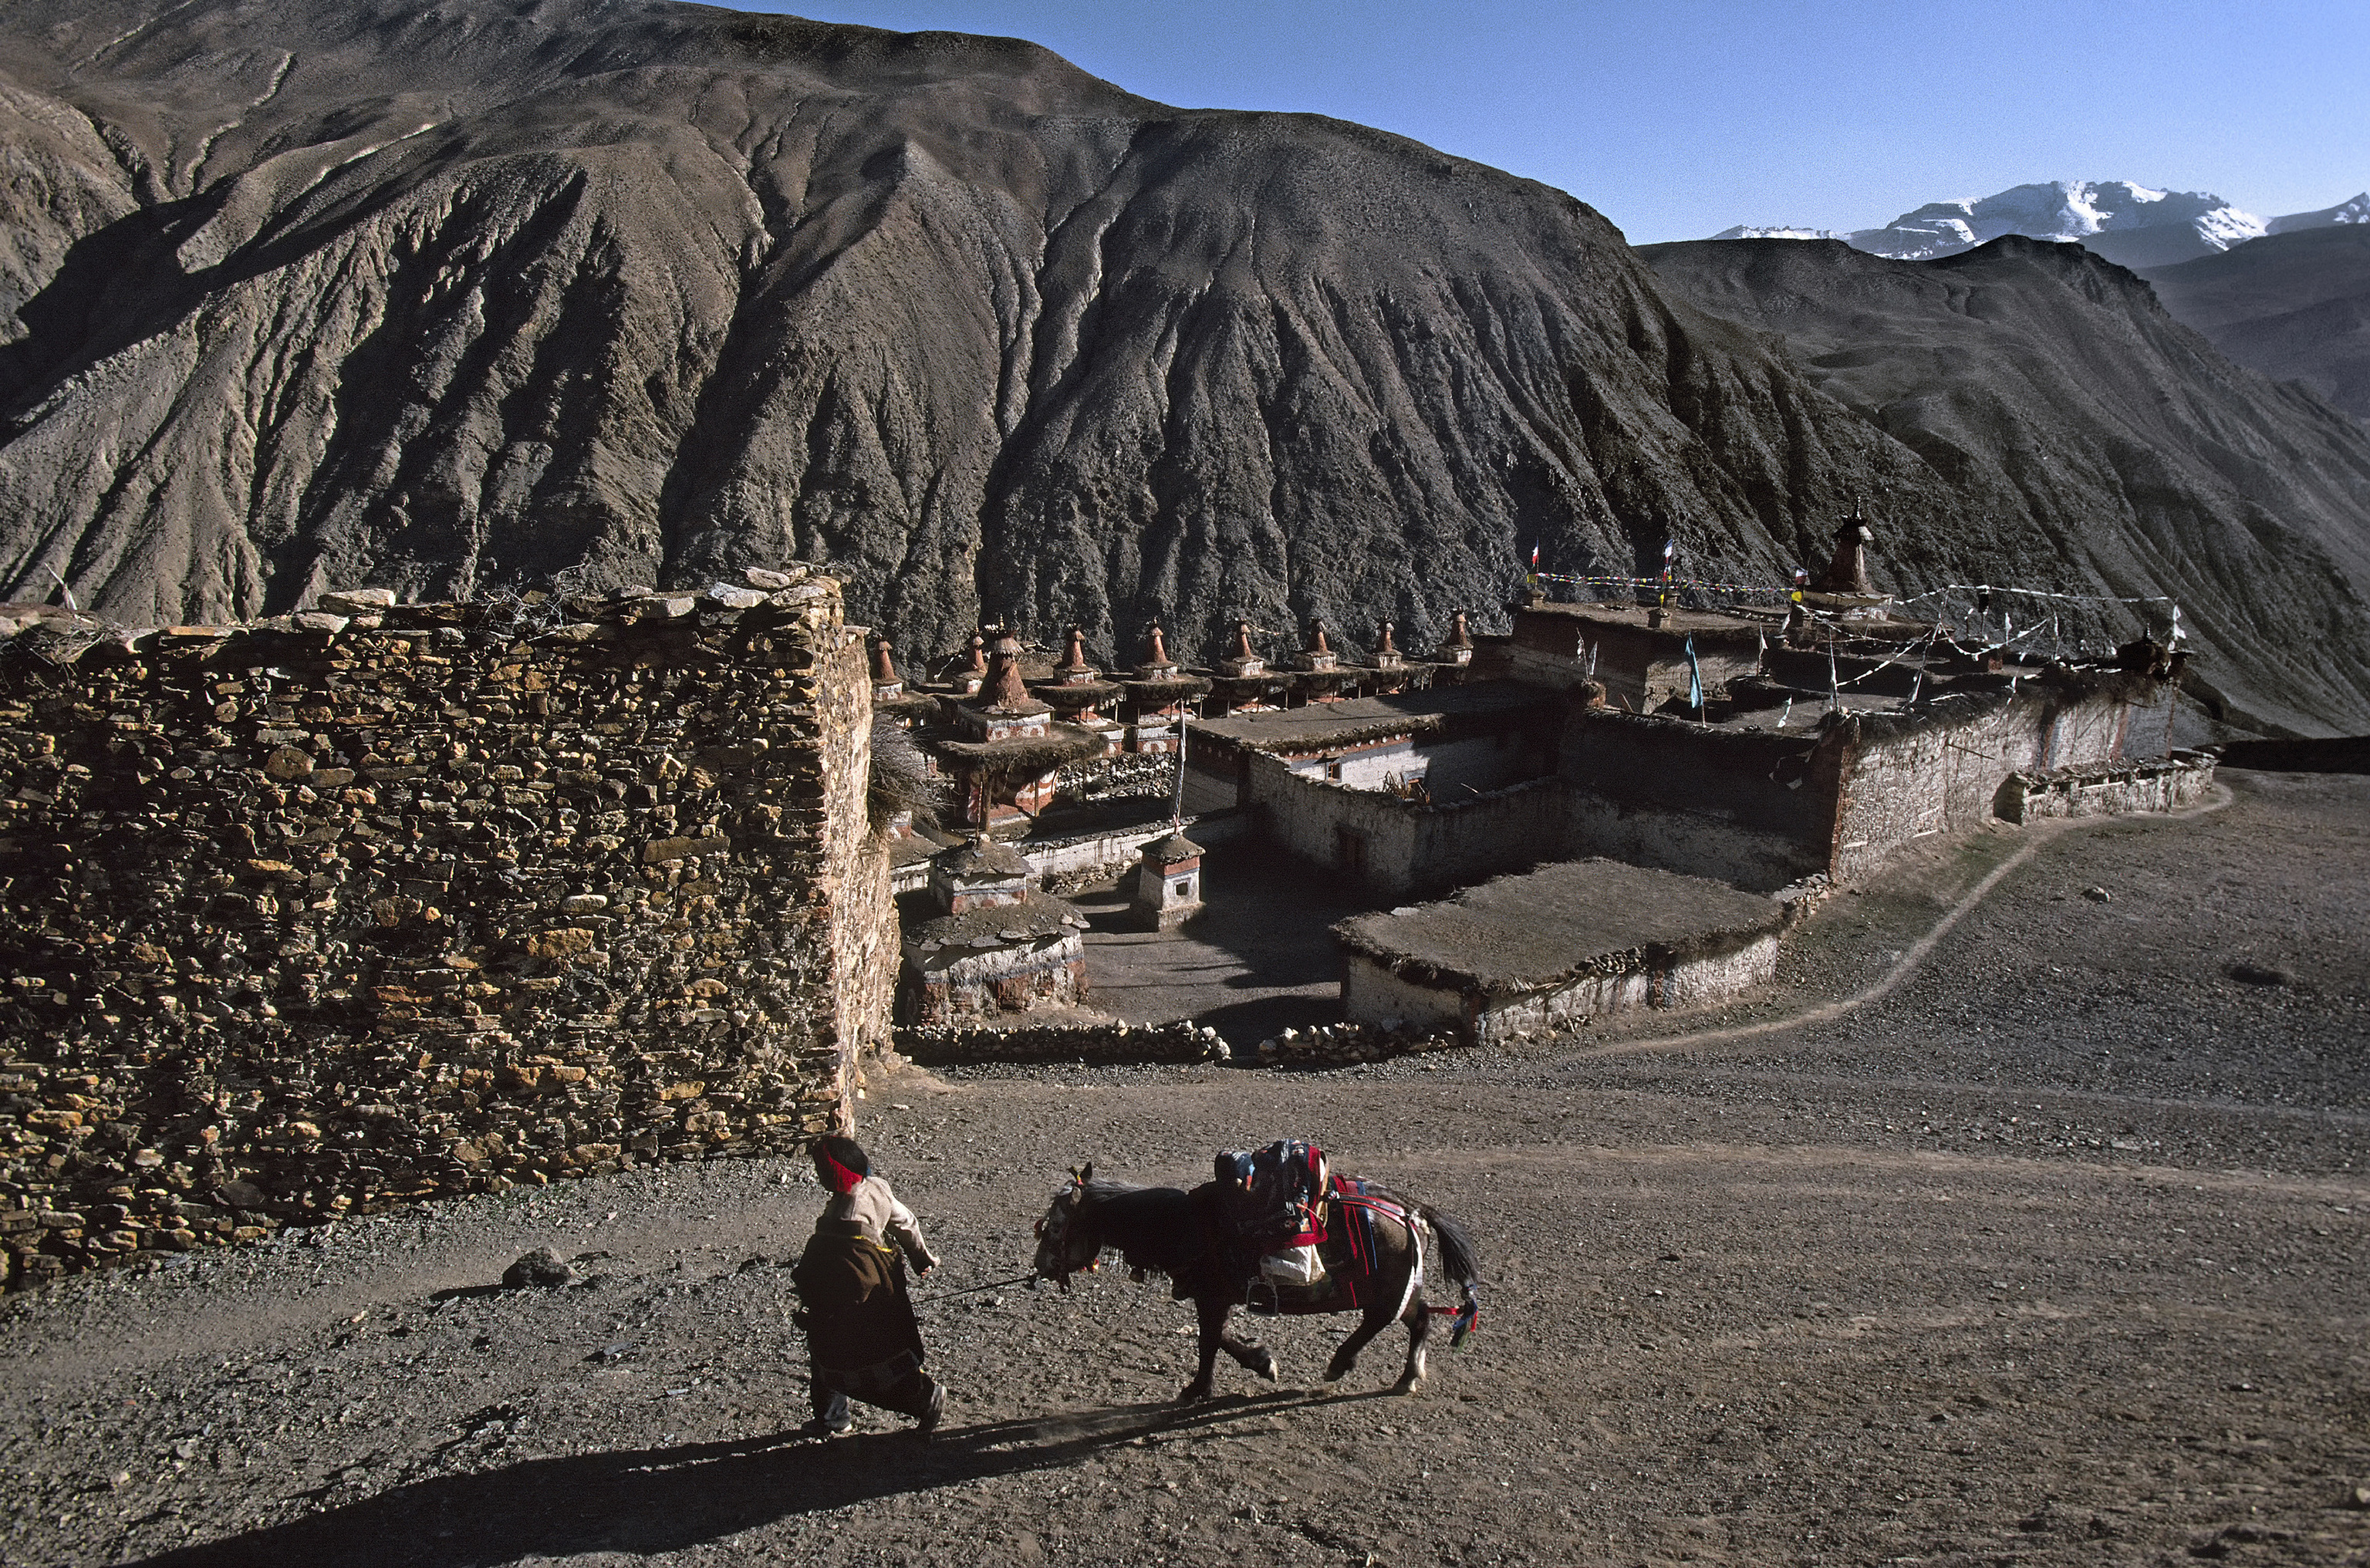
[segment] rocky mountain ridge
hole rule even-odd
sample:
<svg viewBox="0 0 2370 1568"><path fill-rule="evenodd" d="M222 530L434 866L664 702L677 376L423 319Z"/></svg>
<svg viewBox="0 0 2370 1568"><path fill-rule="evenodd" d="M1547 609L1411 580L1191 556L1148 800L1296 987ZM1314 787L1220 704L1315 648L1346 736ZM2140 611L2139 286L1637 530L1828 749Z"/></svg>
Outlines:
<svg viewBox="0 0 2370 1568"><path fill-rule="evenodd" d="M2345 204L2364 216L2334 219L2330 223L2282 229L2224 253L2145 272L2167 311L2204 336L2233 361L2278 380L2302 382L2354 417L2370 423L2370 199Z"/></svg>
<svg viewBox="0 0 2370 1568"><path fill-rule="evenodd" d="M585 581L685 581L788 556L831 562L860 612L926 649L996 613L1045 628L1077 620L1110 651L1159 613L1209 634L1237 614L1284 631L1310 614L1435 635L1450 608L1501 599L1533 543L1560 564L1634 567L1675 528L1702 562L1767 575L1811 549L1854 491L1918 485L1908 455L1789 381L1745 335L1670 306L1608 223L1567 196L1361 128L1302 116L1184 112L1145 103L1019 41L884 33L659 4L312 7L204 0L146 21L138 8L19 7L16 76L9 138L43 174L19 189L0 503L13 519L6 591L48 591L52 572L109 613L151 620L289 607L324 585L374 580L427 598L571 572Z"/></svg>
<svg viewBox="0 0 2370 1568"><path fill-rule="evenodd" d="M1973 453L2020 481L1982 487L1848 397L1755 307L1724 319L1655 275L1597 213L1565 194L1369 129L1308 116L1173 109L1133 96L1020 40L879 31L640 0L127 3L23 0L0 19L0 141L11 160L0 293L0 599L55 594L137 624L284 612L328 587L374 583L431 600L506 587L688 584L795 556L845 580L852 612L926 653L993 614L1051 635L1079 622L1098 659L1126 656L1156 615L1194 653L1239 615L1277 637L1318 616L1354 651L1386 616L1421 647L1460 606L1491 614L1535 545L1553 571L1650 570L1674 535L1697 575L1780 582L1861 498L1881 514L1886 580L1904 589L2019 574L2064 592L2188 594L2260 567L2262 587L2202 605L2193 632L2247 711L2284 727L2370 729L2370 576L2350 552L2370 516L2370 444L2335 412L2234 371L2200 343L2149 361L2202 422L2135 428L2070 491L2047 495L2021 447ZM2058 333L2160 336L2103 262L2080 274L2012 249L1998 263L2048 279ZM2275 624L2308 602L2327 647L2285 647ZM2139 616L2101 611L2094 632L2129 635ZM2218 443L2203 464L2152 441Z"/></svg>
<svg viewBox="0 0 2370 1568"><path fill-rule="evenodd" d="M2267 235L2278 235L2338 225L2370 224L2370 190L2329 208L2277 217L2268 221L2265 226Z"/></svg>
<svg viewBox="0 0 2370 1568"><path fill-rule="evenodd" d="M2225 682L2235 707L2266 728L2311 728L2312 715L2348 711L2367 631L2356 584L2370 582L2370 531L2360 509L2370 450L2353 423L2302 388L2274 385L2226 361L2164 313L2146 281L2079 247L2011 237L1935 261L1894 261L1832 241L1691 242L1641 248L1663 282L1702 309L1770 331L1804 377L1916 452L1958 497L1963 522L1986 537L1986 582L2035 584L2060 563L2118 593L2173 592L2188 629L2221 654L2210 679ZM2065 608L2038 601L2018 608L2019 620Z"/></svg>

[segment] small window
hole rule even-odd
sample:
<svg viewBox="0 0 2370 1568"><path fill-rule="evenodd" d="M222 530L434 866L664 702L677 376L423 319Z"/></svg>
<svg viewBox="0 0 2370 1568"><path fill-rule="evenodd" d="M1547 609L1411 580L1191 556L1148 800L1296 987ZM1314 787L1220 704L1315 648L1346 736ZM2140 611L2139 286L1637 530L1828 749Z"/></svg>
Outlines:
<svg viewBox="0 0 2370 1568"><path fill-rule="evenodd" d="M1190 897L1191 885L1190 880L1179 880L1174 886L1175 896L1181 898Z"/></svg>
<svg viewBox="0 0 2370 1568"><path fill-rule="evenodd" d="M1325 767L1326 776L1329 781L1339 782L1343 778L1343 764L1338 759L1326 761Z"/></svg>

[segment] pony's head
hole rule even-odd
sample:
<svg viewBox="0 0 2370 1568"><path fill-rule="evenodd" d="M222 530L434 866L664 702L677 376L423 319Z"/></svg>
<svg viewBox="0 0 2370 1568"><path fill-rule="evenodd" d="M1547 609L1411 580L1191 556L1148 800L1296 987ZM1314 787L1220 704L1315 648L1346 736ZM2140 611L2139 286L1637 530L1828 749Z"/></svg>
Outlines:
<svg viewBox="0 0 2370 1568"><path fill-rule="evenodd" d="M1065 1290L1071 1274L1097 1269L1100 1246L1089 1224L1081 1222L1081 1211L1093 1174L1092 1162L1071 1170L1070 1180L1058 1187L1044 1216L1036 1224L1038 1242L1033 1267L1038 1277L1053 1280Z"/></svg>

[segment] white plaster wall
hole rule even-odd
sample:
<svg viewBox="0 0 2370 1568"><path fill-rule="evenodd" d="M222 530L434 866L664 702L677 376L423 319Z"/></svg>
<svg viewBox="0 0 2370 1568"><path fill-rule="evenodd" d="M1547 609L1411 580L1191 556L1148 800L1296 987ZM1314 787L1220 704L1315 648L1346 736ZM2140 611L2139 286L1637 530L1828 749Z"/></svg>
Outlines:
<svg viewBox="0 0 2370 1568"><path fill-rule="evenodd" d="M1774 978L1779 944L1778 933L1772 933L1735 951L1673 962L1654 978L1652 1006L1674 1009L1696 1007L1724 1001Z"/></svg>
<svg viewBox="0 0 2370 1568"><path fill-rule="evenodd" d="M1303 778L1276 758L1255 754L1250 758L1248 803L1257 807L1267 831L1283 849L1314 864L1346 873L1340 830L1346 828L1361 834L1365 844L1361 885L1387 897L1398 895L1409 886L1416 832L1416 807L1392 795Z"/></svg>
<svg viewBox="0 0 2370 1568"><path fill-rule="evenodd" d="M1335 755L1342 769L1338 783L1353 788L1380 789L1388 776L1421 776L1423 767L1411 740L1402 739ZM1329 761L1325 755L1289 758L1289 764L1295 775L1322 782L1329 779Z"/></svg>
<svg viewBox="0 0 2370 1568"><path fill-rule="evenodd" d="M1652 980L1645 971L1636 970L1619 974L1585 977L1559 987L1502 1000L1484 1011L1479 1020L1478 1045L1491 1045L1523 1034L1544 1030L1573 1018L1630 1011L1651 1005Z"/></svg>
<svg viewBox="0 0 2370 1568"><path fill-rule="evenodd" d="M1341 840L1344 829L1361 835L1364 845L1360 885L1375 895L1391 898L1458 886L1528 867L1557 854L1561 830L1564 789L1559 780L1547 777L1478 797L1424 807L1389 794L1305 778L1273 757L1252 757L1249 795L1268 833L1287 852L1323 866L1350 873Z"/></svg>
<svg viewBox="0 0 2370 1568"><path fill-rule="evenodd" d="M1537 774L1537 756L1519 732L1509 730L1501 738L1485 735L1444 741L1403 739L1335 754L1288 758L1287 764L1298 777L1368 790L1384 790L1391 779L1425 779L1435 802L1447 802L1474 791L1489 792ZM1331 779L1328 769L1337 761L1341 771L1338 779Z"/></svg>
<svg viewBox="0 0 2370 1568"><path fill-rule="evenodd" d="M1404 1027L1426 1031L1445 1030L1462 1033L1465 1026L1465 1000L1457 990L1422 986L1402 979L1368 957L1354 953L1347 957L1342 988L1342 1009L1347 1021L1385 1028Z"/></svg>
<svg viewBox="0 0 2370 1568"><path fill-rule="evenodd" d="M1490 1045L1582 1018L1636 1010L1693 1008L1724 1001L1773 979L1779 945L1774 932L1733 951L1658 963L1644 953L1631 955L1634 967L1581 977L1563 984L1490 1001L1473 1011L1474 999L1458 987L1426 985L1400 978L1370 957L1353 954L1347 958L1342 994L1344 1015L1351 1022L1379 1026L1456 1031L1476 1045Z"/></svg>
<svg viewBox="0 0 2370 1568"><path fill-rule="evenodd" d="M1114 875L1137 862L1140 847L1168 835L1171 829L1168 822L1099 835L1037 844L1022 842L1018 847L1033 871L1041 876L1067 876L1094 871L1107 871Z"/></svg>

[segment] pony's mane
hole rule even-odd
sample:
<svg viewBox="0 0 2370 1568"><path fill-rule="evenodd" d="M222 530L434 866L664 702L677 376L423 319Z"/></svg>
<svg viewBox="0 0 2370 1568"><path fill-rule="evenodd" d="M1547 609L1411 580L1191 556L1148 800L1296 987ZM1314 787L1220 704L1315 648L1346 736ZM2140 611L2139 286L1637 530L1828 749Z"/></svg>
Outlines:
<svg viewBox="0 0 2370 1568"><path fill-rule="evenodd" d="M1099 1199L1107 1199L1149 1189L1143 1185L1102 1177L1095 1177L1081 1185L1086 1196Z"/></svg>

